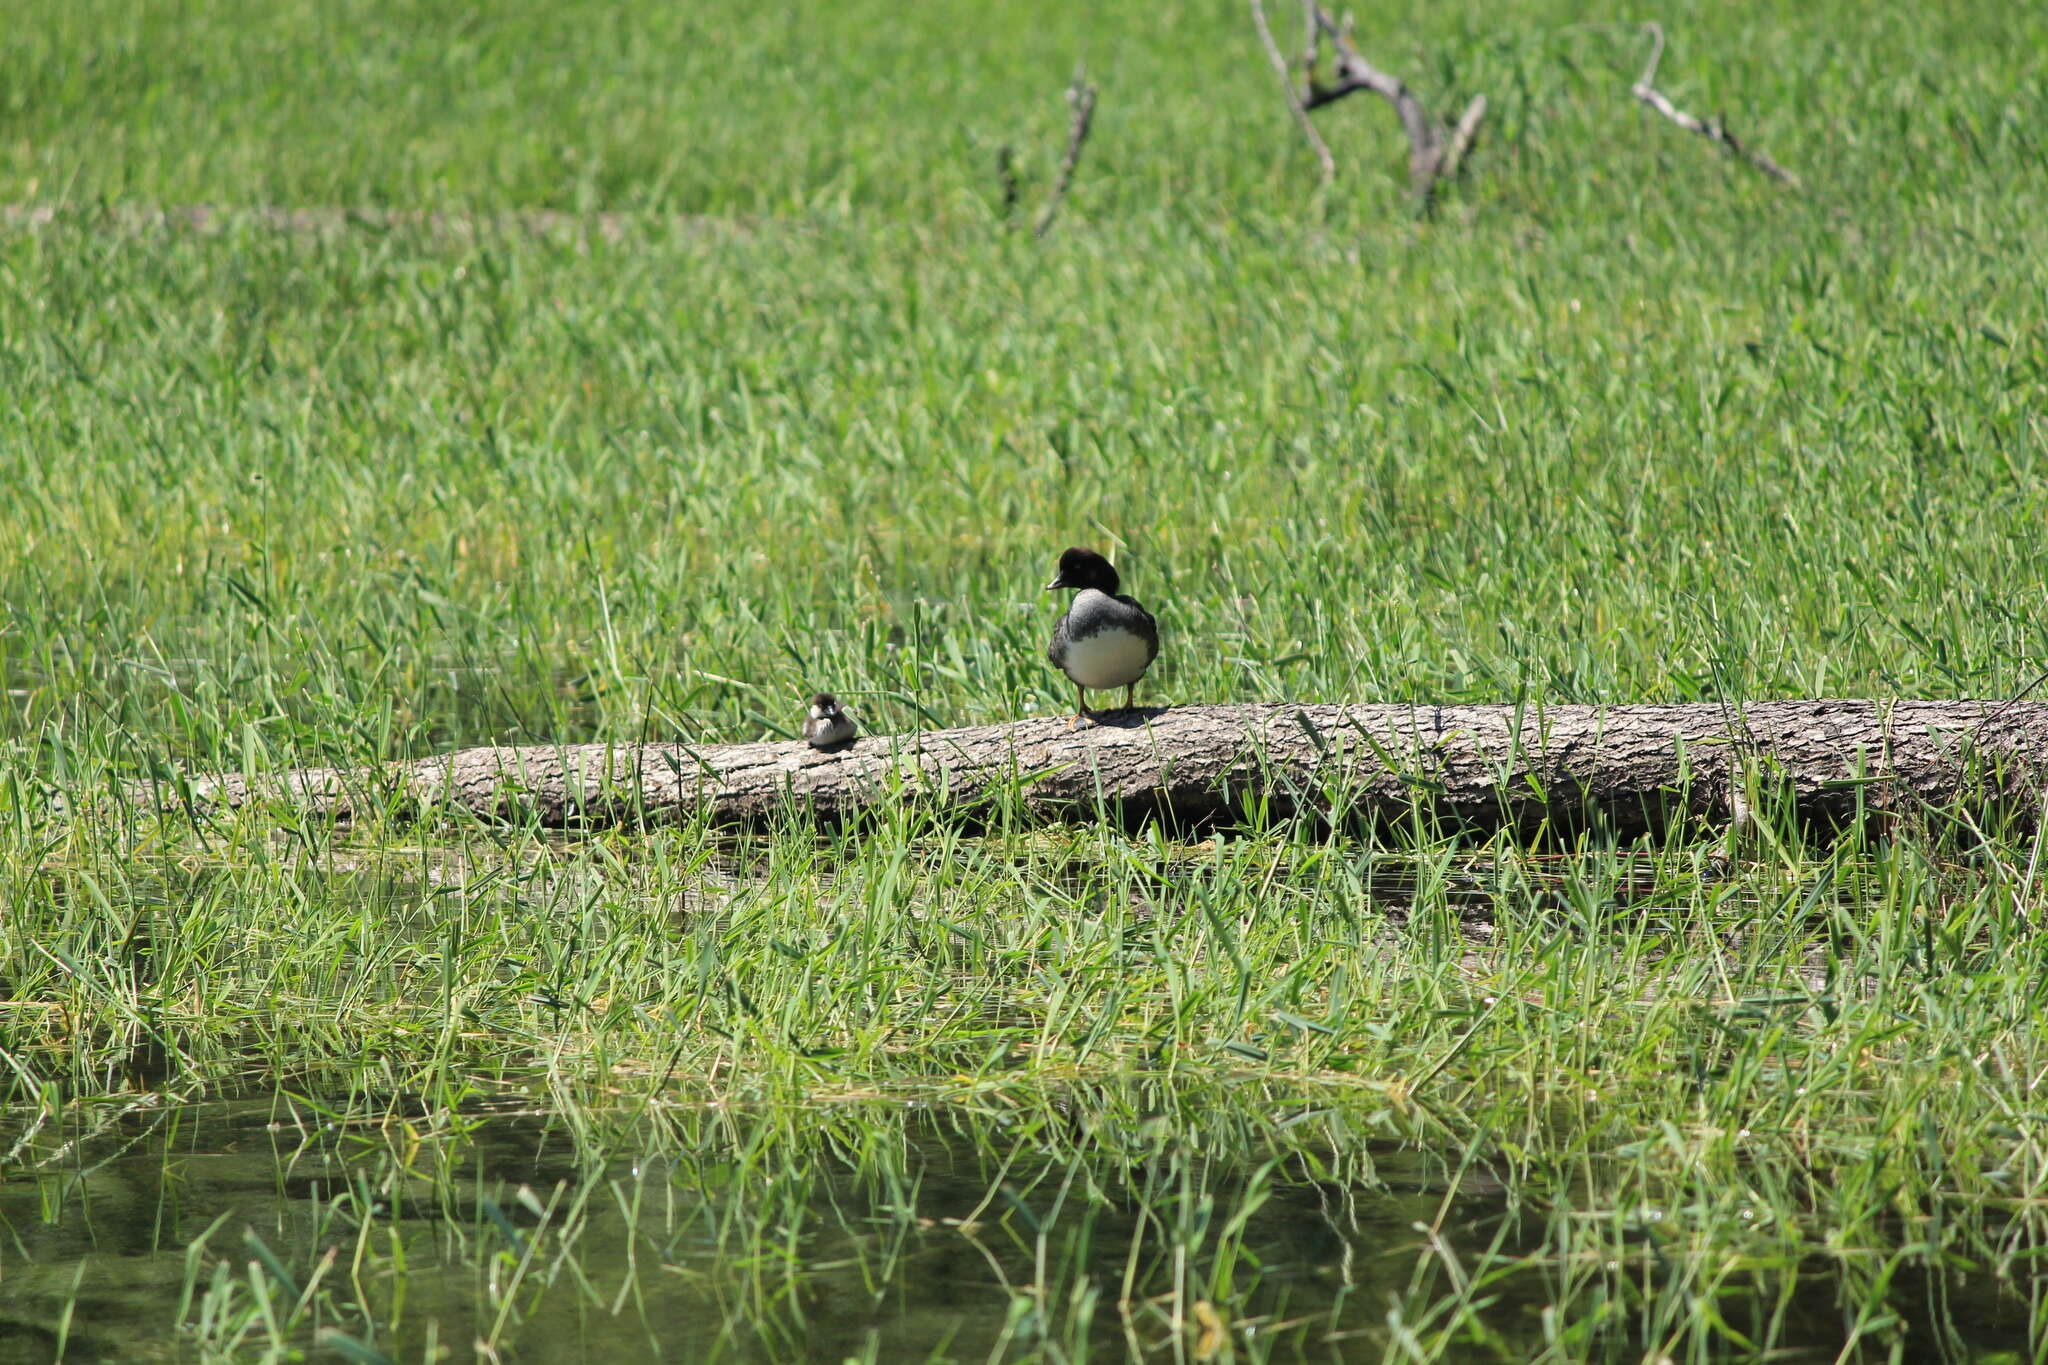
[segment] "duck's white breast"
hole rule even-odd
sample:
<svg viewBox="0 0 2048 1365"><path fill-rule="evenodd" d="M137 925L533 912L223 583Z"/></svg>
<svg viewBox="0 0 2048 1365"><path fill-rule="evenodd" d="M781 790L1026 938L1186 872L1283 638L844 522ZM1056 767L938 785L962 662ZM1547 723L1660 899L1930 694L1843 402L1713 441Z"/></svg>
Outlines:
<svg viewBox="0 0 2048 1365"><path fill-rule="evenodd" d="M1137 681L1146 672L1152 653L1147 641L1135 633L1111 626L1077 638L1071 633L1075 627L1094 624L1087 619L1113 600L1090 589L1078 595L1068 622L1069 633L1063 664L1066 675L1084 687L1103 690L1125 687ZM1101 603L1088 600L1092 595L1104 598Z"/></svg>

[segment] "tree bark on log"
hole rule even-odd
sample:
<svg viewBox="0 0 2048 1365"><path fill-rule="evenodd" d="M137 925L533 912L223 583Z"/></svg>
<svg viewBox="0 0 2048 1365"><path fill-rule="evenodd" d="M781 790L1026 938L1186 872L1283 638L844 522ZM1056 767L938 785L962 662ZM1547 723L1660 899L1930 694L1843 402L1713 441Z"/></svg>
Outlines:
<svg viewBox="0 0 2048 1365"><path fill-rule="evenodd" d="M793 742L700 746L669 742L470 749L410 764L144 782L134 794L169 814L271 802L339 818L445 808L551 826L626 824L705 815L720 825L760 825L789 810L821 823L840 824L893 801L918 800L972 822L1010 805L1038 818L1070 821L1167 819L1183 827L1305 813L1336 824L1425 818L1463 827L1574 828L1600 822L1622 834L1663 827L1674 818L1739 819L1749 792L1783 792L1805 819L1837 824L1862 811L1902 814L1948 807L2033 820L2048 767L2048 702L1843 700L1649 705L1199 705L1105 713L1100 722L1072 730L1059 718L862 739L827 753Z"/></svg>

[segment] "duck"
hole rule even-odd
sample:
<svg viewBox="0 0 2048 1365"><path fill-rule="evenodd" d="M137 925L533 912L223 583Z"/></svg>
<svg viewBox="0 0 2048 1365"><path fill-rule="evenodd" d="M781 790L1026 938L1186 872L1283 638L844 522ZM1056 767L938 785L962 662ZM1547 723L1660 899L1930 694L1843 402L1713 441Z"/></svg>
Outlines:
<svg viewBox="0 0 2048 1365"><path fill-rule="evenodd" d="M856 737L857 729L854 719L843 707L835 695L828 693L818 693L811 698L803 729L804 740L813 748L823 750L849 743Z"/></svg>
<svg viewBox="0 0 2048 1365"><path fill-rule="evenodd" d="M1119 573L1107 558L1093 549L1070 546L1060 555L1056 575L1045 591L1074 590L1074 597L1054 628L1046 657L1076 685L1078 711L1069 723L1070 729L1091 716L1086 705L1086 690L1125 689L1125 711L1134 704L1135 686L1160 653L1157 620L1134 598L1121 594Z"/></svg>

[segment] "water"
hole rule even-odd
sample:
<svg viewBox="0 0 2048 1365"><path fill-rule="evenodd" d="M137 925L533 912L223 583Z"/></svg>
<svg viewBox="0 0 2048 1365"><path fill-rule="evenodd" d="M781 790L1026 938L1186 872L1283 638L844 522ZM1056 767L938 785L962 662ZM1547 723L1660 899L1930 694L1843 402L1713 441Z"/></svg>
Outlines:
<svg viewBox="0 0 2048 1365"><path fill-rule="evenodd" d="M1170 1301L1215 1237L1207 1232L1242 1208L1246 1172L1188 1153L1168 1153L1138 1124L1093 1142L1069 1105L1064 1130L1035 1133L1013 1116L948 1116L927 1107L848 1105L799 1136L780 1121L741 1113L692 1115L683 1129L646 1127L642 1152L593 1157L563 1124L533 1113L469 1113L466 1134L434 1133L422 1110L372 1122L359 1099L361 1122L324 1125L304 1107L266 1101L107 1113L81 1131L38 1135L35 1161L0 1185L0 1216L9 1231L0 1266L1 1361L54 1360L61 1333L71 1361L196 1359L209 1289L223 1313L255 1303L242 1271L265 1261L243 1235L250 1229L301 1292L325 1254L371 1263L370 1281L335 1297L340 1313L279 1333L265 1321L241 1343L252 1352L280 1337L312 1342L326 1325L361 1334L375 1316L382 1350L399 1360L481 1339L519 1359L980 1359L1057 1333L1119 1353L1127 1331L1147 1340L1173 1334ZM1363 1248L1390 1245L1410 1222L1435 1215L1439 1196L1398 1178L1366 1193L1287 1178L1270 1182L1241 1236L1258 1261L1252 1298L1265 1316L1329 1317ZM1110 1304L1128 1283L1142 1292L1128 1315ZM273 1315L299 1296L272 1284ZM186 1246L212 1229L203 1255L188 1260ZM1044 1304L1038 1286L1058 1286L1063 1302ZM185 1342L172 1334L184 1303Z"/></svg>
<svg viewBox="0 0 2048 1365"><path fill-rule="evenodd" d="M0 1203L0 1363L286 1359L574 1361L1117 1360L1400 1359L1399 1337L1462 1321L1442 1359L1526 1360L1567 1326L1581 1335L1559 1358L1643 1359L1660 1317L1681 1323L1704 1301L1728 1322L1705 1358L1752 1359L1734 1334L1771 1341L1779 1360L1835 1360L1853 1335L1841 1272L1794 1262L1687 1288L1683 1256L1654 1238L1575 1244L1589 1218L1553 1203L1538 1216L1486 1171L1452 1172L1393 1133L1253 1094L1188 1126L1146 1089L1087 1088L1028 1105L1000 1097L925 1106L857 1099L792 1112L710 1108L577 1118L473 1100L448 1108L401 1097L342 1096L320 1106L278 1097L188 1105L103 1101L39 1126L18 1110L0 1119ZM1870 1359L1898 1339L1968 1360L2018 1359L2027 1346L2025 1304L1967 1277L1900 1273L1877 1303L1904 1325L1868 1338Z"/></svg>

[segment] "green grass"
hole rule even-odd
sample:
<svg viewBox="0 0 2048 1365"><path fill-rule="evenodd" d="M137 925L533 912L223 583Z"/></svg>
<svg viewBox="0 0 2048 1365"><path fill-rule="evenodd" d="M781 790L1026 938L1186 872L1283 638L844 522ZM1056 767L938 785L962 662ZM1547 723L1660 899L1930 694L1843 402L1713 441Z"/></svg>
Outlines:
<svg viewBox="0 0 2048 1365"><path fill-rule="evenodd" d="M1124 1326L1159 1341L1204 1300L1238 1323L1287 1328L1239 1339L1253 1359L1316 1355L1334 1330L1348 1359L1724 1357L1751 1340L1809 1353L1858 1335L1916 1358L1946 1333L1977 1351L2039 1341L2031 1268L2042 1244L2038 1022L2048 979L2030 874L1985 858L1852 843L1803 862L1768 856L1725 879L1683 847L1546 857L1436 845L1382 851L1254 837L1185 848L1098 836L963 840L911 821L835 847L792 830L731 855L695 831L559 844L452 830L433 848L356 852L315 831L285 843L257 820L98 860L74 838L15 876L9 980L20 1142L0 1201L23 1263L85 1265L61 1231L89 1219L121 1230L176 1283L186 1244L231 1215L183 1277L212 1308L184 1315L187 1349L227 1360L338 1327L404 1359L464 1332L546 1353L722 1327L732 1358L828 1358L833 1335L870 1321L888 1360L933 1329L927 1261L968 1259L947 1281L982 1293L951 1358L983 1358L1006 1310L1034 1315L1015 1352L1051 1361L1116 1350ZM278 1088L264 1124L158 1107L146 1097L241 1091ZM169 1304L95 1284L87 1300L106 1348ZM77 1285L18 1268L16 1304L60 1303ZM254 1227L281 1267L244 1275L243 1227ZM538 1266L503 1211L546 1233Z"/></svg>
<svg viewBox="0 0 2048 1365"><path fill-rule="evenodd" d="M211 822L99 813L72 799L139 772L368 762L493 741L789 736L809 690L836 689L880 732L1058 708L1042 583L1066 543L1106 547L1168 631L1152 700L1572 700L2011 695L2048 667L2046 17L2020 5L1911 16L1865 6L1676 8L1660 85L1791 165L1810 189L1794 197L1632 104L1641 40L1566 5L1366 15L1365 49L1447 110L1483 90L1494 108L1465 178L1424 221L1409 213L1392 116L1362 99L1321 114L1345 170L1320 194L1240 7L523 6L93 4L1 8L0 201L65 210L47 227L0 229L0 806L0 1326L76 1359L284 1359L337 1330L396 1361L464 1351L763 1359L1116 1359L1132 1348L1244 1359L2048 1359L2048 1315L2031 1286L2043 1236L2041 864L2031 834L1925 819L1821 848L1766 826L1725 873L1694 842L1530 848L1423 829L1372 846L1259 827L1200 844L999 824L972 840L910 810L836 841L791 828L736 842L697 827L574 838L457 822L338 831L271 809ZM997 147L1014 145L1033 196L1051 177L1077 60L1103 90L1074 195L1043 242L998 223ZM314 205L443 212L430 224L282 232L260 211ZM150 205L222 208L218 231L139 225ZM504 216L544 208L589 226L531 233Z"/></svg>

